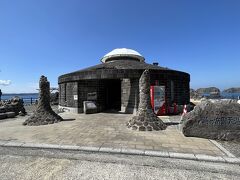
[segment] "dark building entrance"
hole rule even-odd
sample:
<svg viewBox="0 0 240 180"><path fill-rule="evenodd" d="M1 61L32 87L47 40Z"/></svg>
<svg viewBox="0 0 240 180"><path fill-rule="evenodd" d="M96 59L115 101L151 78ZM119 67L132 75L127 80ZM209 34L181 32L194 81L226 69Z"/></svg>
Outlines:
<svg viewBox="0 0 240 180"><path fill-rule="evenodd" d="M104 98L105 106L105 110L109 110L113 109L119 111L121 110L121 80L119 79L112 79L110 80L106 80L105 85L105 94Z"/></svg>

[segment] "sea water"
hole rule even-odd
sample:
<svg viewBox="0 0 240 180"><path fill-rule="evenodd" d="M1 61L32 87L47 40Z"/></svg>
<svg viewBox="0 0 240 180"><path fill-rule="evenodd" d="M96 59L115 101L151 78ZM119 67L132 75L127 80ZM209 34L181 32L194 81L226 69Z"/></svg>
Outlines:
<svg viewBox="0 0 240 180"><path fill-rule="evenodd" d="M220 94L220 98L225 99L240 99L240 93L227 93L221 92ZM209 97L210 95L211 94L205 93L204 92L203 96Z"/></svg>
<svg viewBox="0 0 240 180"><path fill-rule="evenodd" d="M16 96L20 97L22 100L23 98L24 104L29 104L37 102L35 101L38 100L39 96L39 94L37 93L23 93L21 94L3 94L1 98L3 100L8 100Z"/></svg>
<svg viewBox="0 0 240 180"><path fill-rule="evenodd" d="M221 95L220 93L221 97L228 99L240 99L240 93L221 93Z"/></svg>

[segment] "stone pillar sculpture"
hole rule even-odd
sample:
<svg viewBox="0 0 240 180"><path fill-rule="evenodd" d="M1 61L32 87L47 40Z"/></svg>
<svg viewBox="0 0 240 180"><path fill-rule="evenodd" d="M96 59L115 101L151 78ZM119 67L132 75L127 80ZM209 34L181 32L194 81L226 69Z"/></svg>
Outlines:
<svg viewBox="0 0 240 180"><path fill-rule="evenodd" d="M132 118L127 124L128 128L130 128L133 130L146 131L150 131L154 130L159 131L157 130L162 130L166 129L167 126L163 123L163 121L156 116L153 111L151 106L150 95L150 79L149 70L145 70L141 76L139 81L140 99L137 115Z"/></svg>
<svg viewBox="0 0 240 180"><path fill-rule="evenodd" d="M50 84L46 77L45 76L41 76L39 83L40 92L39 93L39 100L37 108L33 115L24 122L23 125L35 126L42 125L57 123L63 119L53 111L50 105Z"/></svg>

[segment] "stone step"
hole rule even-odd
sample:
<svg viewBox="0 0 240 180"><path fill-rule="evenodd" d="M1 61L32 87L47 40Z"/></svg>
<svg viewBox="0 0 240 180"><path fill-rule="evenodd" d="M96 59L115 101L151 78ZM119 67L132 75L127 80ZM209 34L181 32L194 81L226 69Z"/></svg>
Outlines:
<svg viewBox="0 0 240 180"><path fill-rule="evenodd" d="M13 118L17 115L16 114L15 112L7 112L5 113L8 119L9 118Z"/></svg>
<svg viewBox="0 0 240 180"><path fill-rule="evenodd" d="M0 113L0 120L4 119L8 118L7 117L6 113Z"/></svg>

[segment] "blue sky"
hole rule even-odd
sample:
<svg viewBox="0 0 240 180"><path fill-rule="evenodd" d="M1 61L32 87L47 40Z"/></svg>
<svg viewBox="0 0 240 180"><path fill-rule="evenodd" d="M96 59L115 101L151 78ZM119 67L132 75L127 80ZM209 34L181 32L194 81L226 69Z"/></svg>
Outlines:
<svg viewBox="0 0 240 180"><path fill-rule="evenodd" d="M240 87L240 0L123 0L119 1L109 0L23 0L0 0L0 88L4 93L19 92L35 92L38 85L39 78L42 74L47 76L52 86L57 87L57 79L59 75L77 70L100 63L101 57L113 49L125 47L135 49L143 55L149 64L156 60L162 66L191 73L191 87L195 88L212 86L216 86L222 89L230 87Z"/></svg>

